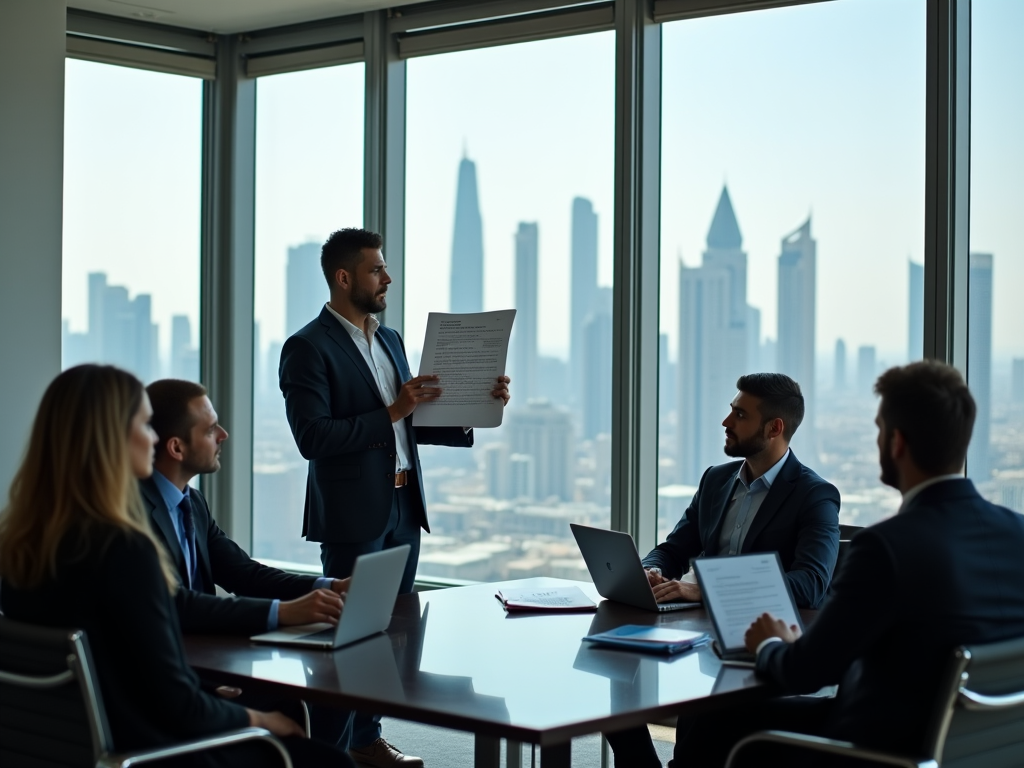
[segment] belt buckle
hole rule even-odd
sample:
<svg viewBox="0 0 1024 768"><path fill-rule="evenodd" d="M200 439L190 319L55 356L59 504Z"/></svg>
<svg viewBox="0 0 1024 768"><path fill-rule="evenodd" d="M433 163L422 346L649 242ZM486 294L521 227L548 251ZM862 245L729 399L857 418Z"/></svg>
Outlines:
<svg viewBox="0 0 1024 768"><path fill-rule="evenodd" d="M396 472L394 476L395 480L395 488L400 488L406 486L408 481L407 471L399 471L401 472Z"/></svg>

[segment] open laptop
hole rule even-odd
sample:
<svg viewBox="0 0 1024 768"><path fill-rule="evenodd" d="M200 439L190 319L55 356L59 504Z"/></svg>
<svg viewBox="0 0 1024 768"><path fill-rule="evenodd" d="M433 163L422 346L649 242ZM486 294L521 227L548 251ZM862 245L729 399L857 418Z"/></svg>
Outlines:
<svg viewBox="0 0 1024 768"><path fill-rule="evenodd" d="M771 552L761 553L699 558L692 562L707 610L711 617L716 640L715 650L723 660L731 662L744 662L752 666L756 657L746 649L744 637L748 628L761 614L768 612L789 625L795 624L802 629L803 625L778 554Z"/></svg>
<svg viewBox="0 0 1024 768"><path fill-rule="evenodd" d="M409 544L365 555L357 558L340 620L336 626L320 623L283 628L251 637L254 642L332 649L352 643L386 629L389 625L410 549Z"/></svg>
<svg viewBox="0 0 1024 768"><path fill-rule="evenodd" d="M625 533L600 529L576 524L569 524L586 563L592 579L600 595L606 598L647 610L665 612L698 607L701 603L689 602L674 602L658 603L643 567L632 537Z"/></svg>

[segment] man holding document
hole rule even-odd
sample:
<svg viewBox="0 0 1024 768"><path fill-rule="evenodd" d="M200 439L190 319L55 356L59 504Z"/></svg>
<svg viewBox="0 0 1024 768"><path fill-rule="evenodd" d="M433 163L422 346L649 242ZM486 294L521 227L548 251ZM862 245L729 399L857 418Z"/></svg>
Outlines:
<svg viewBox="0 0 1024 768"><path fill-rule="evenodd" d="M756 618L744 636L747 649L756 655L756 673L774 684L778 693L788 696L715 715L678 721L674 768L722 765L733 745L750 732L770 729L791 731L849 741L866 748L909 755L919 752L942 670L958 645L995 642L1024 636L1024 516L985 501L962 472L976 414L975 402L958 370L936 361L923 361L886 371L874 385L881 400L876 421L882 482L899 490L904 498L897 514L858 533L833 585L833 594L805 633L767 612ZM819 765L824 757L819 753L768 754L753 746L744 765ZM839 685L835 698L791 696L811 693L829 685ZM633 758L629 765L657 765ZM828 765L841 764L830 756Z"/></svg>
<svg viewBox="0 0 1024 768"><path fill-rule="evenodd" d="M386 293L391 282L381 250L383 238L377 233L351 228L333 233L322 248L321 264L331 297L315 319L289 338L282 349L279 373L288 421L299 451L309 462L302 536L320 544L324 576L348 578L359 555L408 544L411 548L400 591L411 593L417 567L421 528L429 532L417 445L421 443L463 447L473 446L473 430L461 427L414 426L411 417L417 407L440 399L446 381L432 374L412 377L401 336L374 317L386 308ZM340 747L351 747L356 761L372 765L422 766L422 760L403 755L380 738L379 718L359 715L351 733L338 734ZM508 376L495 379L490 395L505 404L509 401Z"/></svg>

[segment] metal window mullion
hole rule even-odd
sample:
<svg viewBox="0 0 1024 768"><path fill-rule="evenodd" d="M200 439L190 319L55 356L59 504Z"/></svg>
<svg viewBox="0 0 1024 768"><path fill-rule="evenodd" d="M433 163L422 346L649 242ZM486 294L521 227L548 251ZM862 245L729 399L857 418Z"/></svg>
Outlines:
<svg viewBox="0 0 1024 768"><path fill-rule="evenodd" d="M398 58L397 39L389 33L387 11L366 12L364 21L365 79L364 191L364 227L381 233L384 241L384 253L393 282L389 289L388 304L383 320L388 326L402 332L404 325L405 132L406 128L406 62Z"/></svg>
<svg viewBox="0 0 1024 768"><path fill-rule="evenodd" d="M926 167L924 341L924 357L946 361L967 374L967 331L969 252L970 126L970 0L928 0L927 24Z"/></svg>
<svg viewBox="0 0 1024 768"><path fill-rule="evenodd" d="M218 79L204 84L204 113L200 349L200 374L223 425L230 431L231 439L221 458L221 470L201 477L201 487L225 533L250 552L252 546L253 366L255 129L256 82L244 77L237 36L224 36L218 42Z"/></svg>
<svg viewBox="0 0 1024 768"><path fill-rule="evenodd" d="M657 465L659 254L660 221L661 27L654 23L650 0L617 0L616 5L616 49L615 160L612 415L612 528L629 532L642 553L655 545L657 524Z"/></svg>

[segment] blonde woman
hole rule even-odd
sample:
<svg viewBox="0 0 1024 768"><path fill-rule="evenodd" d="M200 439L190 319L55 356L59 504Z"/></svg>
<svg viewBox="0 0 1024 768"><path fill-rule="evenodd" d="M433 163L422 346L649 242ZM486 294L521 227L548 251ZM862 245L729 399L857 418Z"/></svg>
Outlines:
<svg viewBox="0 0 1024 768"><path fill-rule="evenodd" d="M155 540L140 506L137 479L151 475L155 435L149 425L151 408L143 386L134 376L111 366L83 365L64 371L47 387L34 422L27 451L11 486L8 504L0 516L0 604L7 618L34 624L86 630L94 658L115 746L125 750L153 747L252 725L266 728L283 739L297 766L352 766L348 756L330 746L306 740L297 724L280 713L250 710L201 690L196 674L187 666L172 596L178 584L171 565ZM267 745L247 744L165 763L178 766L280 765Z"/></svg>

